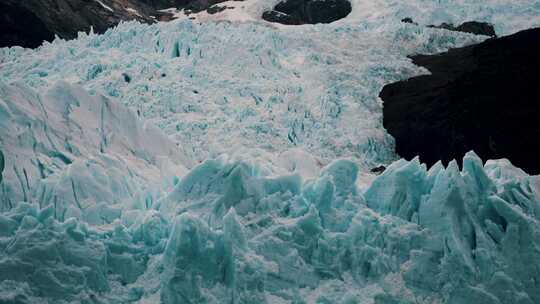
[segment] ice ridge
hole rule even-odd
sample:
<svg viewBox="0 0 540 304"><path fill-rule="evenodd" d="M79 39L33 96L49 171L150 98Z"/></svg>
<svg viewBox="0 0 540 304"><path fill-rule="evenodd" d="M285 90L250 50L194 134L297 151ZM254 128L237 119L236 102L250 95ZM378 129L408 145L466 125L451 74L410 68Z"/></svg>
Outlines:
<svg viewBox="0 0 540 304"><path fill-rule="evenodd" d="M535 263L540 260L539 242L540 238L539 211L540 179L525 174L504 161L490 162L484 167L476 155L469 153L463 160L463 172L454 161L446 168L439 164L428 170L416 160L394 162L363 195L355 185L358 167L351 161L339 160L327 166L315 180L302 181L299 176L269 177L246 163L223 160L209 160L197 166L177 184L170 195L146 209L117 212L105 209L103 213L117 219L107 226L97 229L73 218L60 222L51 204L41 209L34 204L22 203L0 217L2 235L0 265L4 300L45 298L69 301L99 296L104 301L134 301L158 292L163 303L295 303L299 302L336 303L473 303L536 303L540 298L538 283L540 272Z"/></svg>

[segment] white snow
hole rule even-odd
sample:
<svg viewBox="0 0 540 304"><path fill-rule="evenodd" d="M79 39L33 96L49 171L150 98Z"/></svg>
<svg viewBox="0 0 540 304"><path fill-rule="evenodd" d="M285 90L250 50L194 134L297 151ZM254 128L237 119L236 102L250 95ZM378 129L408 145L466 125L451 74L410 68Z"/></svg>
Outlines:
<svg viewBox="0 0 540 304"><path fill-rule="evenodd" d="M502 0L480 0L476 1L464 0L422 0L410 1L388 0L351 0L353 11L345 18L332 24L356 24L368 21L373 22L383 21L387 23L395 22L407 17L411 18L421 25L440 24L444 22L458 24L468 21L480 21L494 24L496 31L499 35L507 35L528 28L540 26L540 3L535 0L518 0L514 1ZM186 15L183 11L170 8L168 12L174 12L174 18L183 19L193 18L199 22L215 21L260 22L262 13L272 8L279 0L251 0L247 1L228 1L216 5L220 6L235 7L212 15L204 11L199 13ZM299 27L265 22L269 25L276 28Z"/></svg>
<svg viewBox="0 0 540 304"><path fill-rule="evenodd" d="M140 13L135 9L128 7L127 6L126 11L127 11L140 17L142 17Z"/></svg>
<svg viewBox="0 0 540 304"><path fill-rule="evenodd" d="M97 2L104 8L110 11L110 12L114 12L114 10L110 7L104 4L103 2L99 0L94 0Z"/></svg>

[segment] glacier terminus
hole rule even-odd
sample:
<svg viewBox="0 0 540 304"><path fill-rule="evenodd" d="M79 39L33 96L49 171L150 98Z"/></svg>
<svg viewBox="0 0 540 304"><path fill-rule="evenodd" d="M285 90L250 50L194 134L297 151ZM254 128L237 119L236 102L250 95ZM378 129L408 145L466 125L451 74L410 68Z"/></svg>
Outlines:
<svg viewBox="0 0 540 304"><path fill-rule="evenodd" d="M259 17L280 1L248 0L220 3L231 8L212 14L202 11L170 21L144 25L136 21L123 22L101 34L80 32L75 40L56 39L35 49L16 47L0 48L0 303L105 303L356 304L468 304L540 304L540 176L527 174L506 159L482 160L472 150L461 159L428 167L417 158L406 160L395 154L395 142L383 126L383 103L378 96L384 85L430 72L411 63L410 54L433 54L478 43L491 37L424 26L444 22L460 23L471 20L490 22L500 36L540 26L540 2L536 0L411 0L351 0L352 12L345 18L329 24L282 25L266 22ZM370 171L376 166L386 167L380 175ZM418 23L400 22L408 16Z"/></svg>

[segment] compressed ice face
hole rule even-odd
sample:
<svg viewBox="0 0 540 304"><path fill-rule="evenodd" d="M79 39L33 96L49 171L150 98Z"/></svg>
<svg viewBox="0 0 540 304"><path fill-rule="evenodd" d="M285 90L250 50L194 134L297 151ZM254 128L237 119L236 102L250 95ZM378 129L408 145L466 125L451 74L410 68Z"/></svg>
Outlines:
<svg viewBox="0 0 540 304"><path fill-rule="evenodd" d="M2 300L41 300L68 301L99 298L104 302L157 300L166 303L294 303L299 301L309 303L462 303L536 303L540 298L538 283L540 273L535 265L540 259L539 243L540 237L539 213L540 183L538 176L527 176L506 162L490 162L485 168L479 158L470 152L464 159L462 172L454 162L446 168L438 165L428 170L416 160L396 162L374 181L363 196L355 186L357 166L349 161L339 160L324 168L315 180L290 183L265 176L249 164L217 160L194 167L191 175L176 185L175 192L167 200L174 203L167 212L151 209L122 213L121 218L97 230L74 219L58 222L52 206L43 209L26 203L0 215ZM391 186L401 179L414 180L415 186ZM211 181L221 187L208 188L209 173Z"/></svg>
<svg viewBox="0 0 540 304"><path fill-rule="evenodd" d="M41 206L53 205L57 216L61 220L71 217L85 218L88 223L98 225L111 222L119 216L118 210L128 205L135 205L149 195L148 186L155 185L159 190L163 178L172 176L165 170L161 170L163 159L168 159L167 165L181 173L184 165L190 166L179 149L158 129L150 125L145 125L131 110L101 95L92 96L79 86L60 82L40 93L21 83L8 84L0 82L0 112L2 116L2 147L7 167L3 174L3 181L1 185L0 210L10 210L20 201L37 202Z"/></svg>
<svg viewBox="0 0 540 304"><path fill-rule="evenodd" d="M346 17L335 22L339 25L348 24L356 24L366 21L383 20L387 23L407 18L411 18L422 26L445 23L461 24L468 21L488 22L494 25L498 35L508 35L524 29L540 26L540 7L536 0L517 0L513 1L501 0L479 0L475 1L461 0L426 0L416 1L374 0L370 1L360 0L350 0L352 7L352 12ZM186 15L180 12L175 16L185 20L192 18L198 22L219 21L234 21L239 22L260 21L261 17L264 12L272 9L281 0L253 0L240 3L236 1L227 1L222 5L232 8L216 14L209 14L205 12ZM289 27L273 23L272 26L282 29Z"/></svg>
<svg viewBox="0 0 540 304"><path fill-rule="evenodd" d="M462 172L454 162L447 168L437 165L429 171L417 161L399 161L388 168L367 191L364 199L348 189L351 181L346 178L357 168L349 162L337 162L326 168L316 181L304 183L300 193L289 198L289 203L272 213L267 211L260 215L255 211L242 216L232 207L215 228L185 209L177 217L165 254L168 271L161 278L168 288L162 291L162 298L173 303L184 296L194 302L210 303L229 298L258 297L261 289L287 302L299 296L308 289L315 293L328 280L340 280L346 285L348 275L358 290L368 282L379 282L382 289L373 299L378 303L392 303L397 300L422 302L469 303L482 300L491 303L508 303L516 299L523 303L535 303L539 298L537 282L540 274L536 268L526 266L540 258L540 253L536 248L540 231L537 221L538 195L538 177L523 176L502 182L489 176L507 169L496 165L484 169L481 160L472 153L465 157ZM246 256L250 262L257 261L253 270L230 270L227 265L239 261L245 266ZM241 290L227 278L243 281L246 275L263 286L245 286ZM399 179L414 181L412 186L382 187L378 185L399 185ZM347 296L360 302L368 298L365 293ZM212 208L212 203L208 202L195 208ZM317 296L319 300L337 296L330 294ZM243 186L251 183L250 179L244 179ZM196 259L200 264L185 264ZM253 303L246 298L239 303ZM266 204L263 198L257 204ZM338 171L340 175L328 175Z"/></svg>

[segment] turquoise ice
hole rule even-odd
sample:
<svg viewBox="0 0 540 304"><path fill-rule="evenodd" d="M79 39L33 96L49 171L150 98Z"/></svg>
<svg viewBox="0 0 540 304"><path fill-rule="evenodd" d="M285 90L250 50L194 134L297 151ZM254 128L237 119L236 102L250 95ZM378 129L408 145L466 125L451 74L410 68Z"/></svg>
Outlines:
<svg viewBox="0 0 540 304"><path fill-rule="evenodd" d="M539 211L540 179L536 176L528 176L505 161L490 161L484 166L479 158L471 152L464 158L462 172L454 161L446 168L438 164L428 170L416 160L395 162L362 194L355 185L358 167L350 161L339 160L326 167L317 179L303 182L297 177L270 178L246 163L215 160L199 165L166 197L147 210L123 212L118 220L99 229L73 218L59 222L52 206L41 208L24 202L0 216L1 238L0 271L3 300L37 301L44 298L54 301L91 301L95 296L106 302L131 302L157 294L163 303L295 303L299 302L336 303L419 303L536 303L540 298L538 283L540 272L535 265L540 259L539 243L540 238ZM102 213L114 218L118 215L107 208Z"/></svg>

